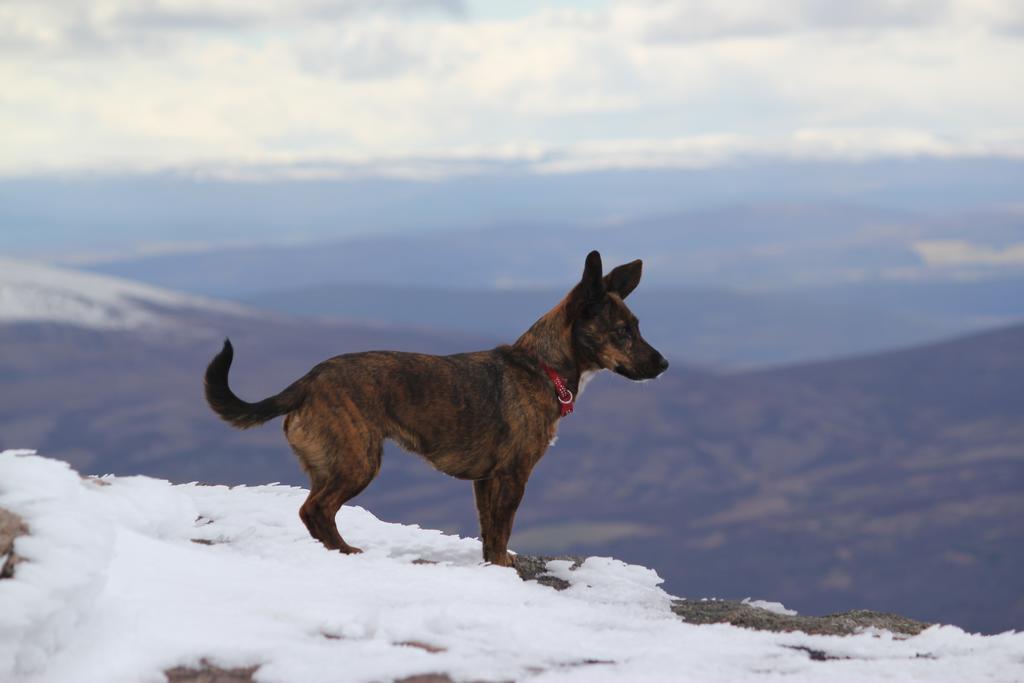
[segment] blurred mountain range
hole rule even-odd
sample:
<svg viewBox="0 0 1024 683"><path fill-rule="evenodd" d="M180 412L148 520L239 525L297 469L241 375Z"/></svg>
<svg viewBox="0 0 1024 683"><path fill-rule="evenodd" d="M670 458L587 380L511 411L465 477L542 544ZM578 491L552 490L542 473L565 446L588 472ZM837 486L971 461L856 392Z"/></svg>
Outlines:
<svg viewBox="0 0 1024 683"><path fill-rule="evenodd" d="M919 218L959 239L977 240L995 247L1020 237L1021 188L1024 184L1024 161L1007 158L922 158L866 159L857 163L779 159L683 169L628 169L570 173L535 173L515 163L495 162L429 178L354 176L345 169L313 169L305 179L281 179L272 172L233 178L192 171L128 174L102 173L0 178L0 251L25 258L59 259L80 264L124 260L140 255L234 247L308 245L367 236L427 237L440 232L498 229L514 236L523 229L538 228L506 255L545 265L548 246L564 230L598 231L608 227L626 247L623 259L660 253L660 239L652 239L653 251L639 243L638 225L663 222L684 244L661 271L667 273L678 263L673 282L700 283L695 277L715 263L702 263L704 239L728 243L736 231L700 228L743 220L770 249L786 248L786 235L807 225L807 210L818 213L810 237L854 239L837 228L856 223L858 214L886 219L874 229L914 228ZM433 260L433 273L455 262L451 280L461 286L489 285L507 273L477 268L474 260ZM591 243L576 234L570 252L553 255L555 264L570 263L575 271L578 253L610 245ZM308 279L265 282L279 271L271 269L262 282L247 276L242 289L307 286ZM757 215L764 206L789 213L792 223L758 228ZM561 271L544 269L530 273L549 285L561 283ZM198 287L229 273L193 272ZM381 268L393 285L393 265L380 261L361 265ZM189 281L169 284L180 290L197 291ZM406 262L416 285L423 272ZM741 282L715 281L710 286L739 286ZM293 276L303 278L303 270L291 268ZM804 262L797 273L816 264ZM741 253L745 243L732 241Z"/></svg>
<svg viewBox="0 0 1024 683"><path fill-rule="evenodd" d="M90 270L202 295L232 298L246 304L291 315L328 317L356 323L440 330L501 341L514 339L578 278L584 253L598 247L609 265L641 257L645 262L643 293L633 304L650 339L675 360L717 368L744 368L824 359L915 345L1024 319L1024 234L1020 210L1011 205L972 207L964 205L945 211L839 203L834 197L831 202L753 203L695 208L652 216L630 214L573 227L529 220L492 228L372 234L306 244L262 244L120 257L91 263Z"/></svg>
<svg viewBox="0 0 1024 683"><path fill-rule="evenodd" d="M514 549L609 554L656 567L676 595L771 596L803 612L824 613L858 606L895 611L928 621L947 621L987 632L1024 626L1024 329L1017 325L934 344L853 358L723 374L680 364L658 381L640 386L606 374L594 381L535 473L517 520ZM27 290L49 289L47 302L69 297L98 306L127 305L157 317L121 316L139 323L111 327L54 315L42 320L0 315L0 448L36 447L88 473L149 474L174 480L228 483L306 483L275 424L245 433L232 430L210 414L202 399L201 372L226 334L237 347L231 385L250 401L276 392L327 356L374 347L444 353L484 347L493 343L470 334L292 317L117 288L118 280L82 280L35 271L2 281L2 301L23 301ZM385 519L476 534L471 487L434 472L420 460L390 447L379 479L355 501ZM642 287L632 298L639 309L645 292Z"/></svg>
<svg viewBox="0 0 1024 683"><path fill-rule="evenodd" d="M943 292L922 292L923 285L910 285L877 292L885 304L850 288L794 292L746 292L706 289L641 289L628 302L638 316L645 336L669 358L693 365L724 369L772 365L843 356L914 345L1024 317L1023 281L998 281L963 285L942 285ZM445 330L511 342L566 293L561 290L496 290L438 289L345 284L256 293L239 298L247 305L285 314L302 315L361 323L380 323L427 330ZM992 315L977 315L988 303Z"/></svg>
<svg viewBox="0 0 1024 683"><path fill-rule="evenodd" d="M366 233L341 240L320 240L304 244L263 244L113 258L87 265L91 270L194 293L230 297L265 291L344 284L455 289L519 289L560 287L581 271L583 254L598 248L609 265L643 257L647 266L645 285L649 288L701 288L770 291L880 283L958 282L1008 278L1024 279L1022 212L1013 206L936 213L841 203L776 203L740 204L653 215L613 216L588 224L562 224L546 219L503 222L494 227L424 231L414 234Z"/></svg>

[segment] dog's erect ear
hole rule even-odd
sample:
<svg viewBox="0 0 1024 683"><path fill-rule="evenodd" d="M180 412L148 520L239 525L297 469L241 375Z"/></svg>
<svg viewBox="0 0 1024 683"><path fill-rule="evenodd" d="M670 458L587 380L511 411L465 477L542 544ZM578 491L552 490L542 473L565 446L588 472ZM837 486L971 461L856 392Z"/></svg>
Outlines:
<svg viewBox="0 0 1024 683"><path fill-rule="evenodd" d="M588 255L586 259L583 275L580 282L597 292L603 293L603 287L601 281L603 270L602 262L600 254L597 250L593 250Z"/></svg>
<svg viewBox="0 0 1024 683"><path fill-rule="evenodd" d="M573 319L595 315L599 306L605 295L605 286L602 277L602 262L599 252L595 250L590 252L587 257L583 274L581 280L569 295L568 315Z"/></svg>
<svg viewBox="0 0 1024 683"><path fill-rule="evenodd" d="M608 275L604 277L604 284L605 288L608 292L617 294L620 298L625 299L638 285L640 281L642 273L642 260L638 259L629 263L621 265L613 269Z"/></svg>

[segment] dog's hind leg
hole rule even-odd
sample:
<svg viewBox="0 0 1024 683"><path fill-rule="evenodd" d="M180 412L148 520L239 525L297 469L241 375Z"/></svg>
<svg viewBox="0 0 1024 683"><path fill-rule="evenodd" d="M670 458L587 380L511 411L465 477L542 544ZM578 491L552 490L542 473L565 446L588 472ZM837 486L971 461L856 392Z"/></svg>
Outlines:
<svg viewBox="0 0 1024 683"><path fill-rule="evenodd" d="M320 496L325 488L313 488L299 511L300 517L312 537L318 540L327 548L333 550L340 550L344 552L356 552L350 545L348 550L344 549L345 544L337 530L336 523L328 517L320 505Z"/></svg>
<svg viewBox="0 0 1024 683"><path fill-rule="evenodd" d="M362 550L350 545L345 541L338 530L336 522L336 516L344 501L356 495L345 496L345 487L335 486L329 486L311 492L309 496L300 509L300 517L313 537L320 541L327 549L340 551L346 554L358 553Z"/></svg>
<svg viewBox="0 0 1024 683"><path fill-rule="evenodd" d="M379 472L382 458L382 441L365 432L350 434L344 443L332 434L317 439L315 448L308 443L300 444L292 440L293 432L288 432L289 441L311 479L311 491L299 512L300 517L311 535L330 550L338 550L346 554L362 552L359 548L349 545L339 533L336 523L336 516L342 505L365 489Z"/></svg>
<svg viewBox="0 0 1024 683"><path fill-rule="evenodd" d="M359 548L349 545L343 538L337 528L336 517L342 505L357 495L368 486L380 469L382 448L378 443L370 468L349 468L344 472L335 473L333 477L312 489L310 495L300 509L300 516L312 536L322 542L327 549L338 550L346 554L362 552Z"/></svg>
<svg viewBox="0 0 1024 683"><path fill-rule="evenodd" d="M484 560L493 564L503 566L512 566L512 559L506 549L512 529L515 513L524 494L528 474L506 473L487 479L474 481L474 491L479 517Z"/></svg>

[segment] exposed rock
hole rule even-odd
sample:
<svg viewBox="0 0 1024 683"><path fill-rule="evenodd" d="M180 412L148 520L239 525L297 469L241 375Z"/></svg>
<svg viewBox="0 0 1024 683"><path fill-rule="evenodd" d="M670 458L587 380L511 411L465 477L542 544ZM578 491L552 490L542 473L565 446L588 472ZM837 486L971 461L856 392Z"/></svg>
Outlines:
<svg viewBox="0 0 1024 683"><path fill-rule="evenodd" d="M175 667L164 672L168 683L252 683L254 674L259 666L244 667L229 669L222 668L212 664L208 660L202 659L199 668L183 667Z"/></svg>
<svg viewBox="0 0 1024 683"><path fill-rule="evenodd" d="M780 614L737 601L721 600L674 600L671 610L689 623L698 624L725 623L757 630L780 631L800 631L810 634L833 635L849 635L865 628L874 628L886 630L896 634L915 635L927 628L929 624L897 615L866 610L856 610L823 616L809 616ZM815 653L810 653L813 660Z"/></svg>
<svg viewBox="0 0 1024 683"><path fill-rule="evenodd" d="M850 659L850 657L832 655L824 651L804 646L791 646L786 645L782 646L793 650L806 652L810 660L815 661L844 660Z"/></svg>
<svg viewBox="0 0 1024 683"><path fill-rule="evenodd" d="M13 577L15 566L23 560L13 551L14 541L17 537L28 533L28 528L20 517L7 510L0 508L0 580Z"/></svg>
<svg viewBox="0 0 1024 683"><path fill-rule="evenodd" d="M547 562L554 560L559 560L572 562L570 570L575 569L582 564L585 558L578 556L536 556L517 554L514 558L514 568L522 580L527 581L535 580L539 583L553 588L557 590L564 590L570 586L569 582L549 574L547 568Z"/></svg>
<svg viewBox="0 0 1024 683"><path fill-rule="evenodd" d="M825 635L850 635L866 628L875 628L902 635L915 635L931 625L898 615L867 610L858 610L822 616L784 615L742 602L729 600L691 600L679 599L672 602L672 611L689 623L698 624L726 623L751 629L781 632L794 631ZM579 567L586 558L575 556L536 556L519 554L514 556L515 569L524 582L533 580L561 591L569 587L569 582L548 573L547 562L554 560L570 561L572 570ZM819 660L835 658L822 652L807 651L811 659Z"/></svg>

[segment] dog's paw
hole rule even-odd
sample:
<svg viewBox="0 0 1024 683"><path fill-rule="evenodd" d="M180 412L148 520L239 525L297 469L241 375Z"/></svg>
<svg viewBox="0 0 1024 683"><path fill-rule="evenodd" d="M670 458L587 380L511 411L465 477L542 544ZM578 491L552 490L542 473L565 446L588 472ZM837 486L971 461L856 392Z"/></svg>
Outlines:
<svg viewBox="0 0 1024 683"><path fill-rule="evenodd" d="M496 555L486 560L492 565L506 567L514 567L514 558L507 552L500 555Z"/></svg>
<svg viewBox="0 0 1024 683"><path fill-rule="evenodd" d="M359 554L363 553L363 549L353 546L346 545L339 550L344 554Z"/></svg>

